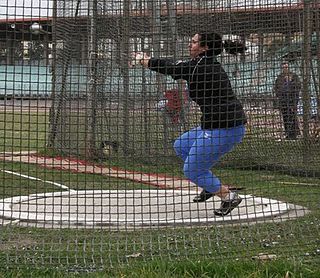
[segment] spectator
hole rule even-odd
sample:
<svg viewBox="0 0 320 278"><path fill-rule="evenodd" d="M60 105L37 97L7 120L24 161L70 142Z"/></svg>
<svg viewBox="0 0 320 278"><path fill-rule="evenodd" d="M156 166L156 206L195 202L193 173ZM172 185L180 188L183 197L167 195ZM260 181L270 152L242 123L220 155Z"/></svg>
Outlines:
<svg viewBox="0 0 320 278"><path fill-rule="evenodd" d="M278 107L280 110L284 126L285 134L285 138L289 140L295 140L300 133L299 127L298 116L297 112L298 108L299 96L301 88L301 83L298 75L290 71L289 63L285 61L281 65L282 71L280 75L276 79L273 89L274 94L277 97Z"/></svg>

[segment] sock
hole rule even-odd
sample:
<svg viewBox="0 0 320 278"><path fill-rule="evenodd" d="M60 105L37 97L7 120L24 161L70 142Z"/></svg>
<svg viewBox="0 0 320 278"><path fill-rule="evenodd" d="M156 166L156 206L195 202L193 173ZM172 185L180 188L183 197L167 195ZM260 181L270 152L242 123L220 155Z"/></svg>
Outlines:
<svg viewBox="0 0 320 278"><path fill-rule="evenodd" d="M221 199L224 201L229 201L235 199L237 195L236 193L231 191L232 192L230 192L223 198Z"/></svg>

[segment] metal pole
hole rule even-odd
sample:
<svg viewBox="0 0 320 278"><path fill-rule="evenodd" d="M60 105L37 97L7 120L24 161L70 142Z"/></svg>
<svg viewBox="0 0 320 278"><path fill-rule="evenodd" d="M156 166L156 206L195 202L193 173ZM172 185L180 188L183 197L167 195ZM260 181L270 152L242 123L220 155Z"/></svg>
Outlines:
<svg viewBox="0 0 320 278"><path fill-rule="evenodd" d="M86 143L86 154L88 158L92 159L97 157L96 136L96 125L97 91L97 22L97 0L89 1L90 29L89 50L88 56L89 58L89 79L88 112L87 122Z"/></svg>
<svg viewBox="0 0 320 278"><path fill-rule="evenodd" d="M148 4L150 5L151 3L152 17L152 45L154 53L155 56L159 57L161 53L160 45L161 39L161 19L160 21L161 13L161 7L160 2L157 0L152 2ZM167 116L163 112L163 130L164 128L163 145L164 149L167 150L168 148L168 143L169 133L167 120ZM165 90L166 88L165 84L165 80L163 76L157 73L156 75L157 85L158 94L162 94Z"/></svg>
<svg viewBox="0 0 320 278"><path fill-rule="evenodd" d="M177 40L178 38L177 33L176 14L175 10L174 1L172 0L166 0L168 16L168 25L169 35L167 39L169 39L170 43L170 50L175 60L178 50ZM184 101L185 101L184 93L185 89L185 82L184 82L180 80L178 82L179 100L181 104L181 109L179 117L181 125L182 131L186 131L186 121Z"/></svg>
<svg viewBox="0 0 320 278"><path fill-rule="evenodd" d="M57 0L54 0L53 3L52 25L52 59L51 63L52 71L52 77L51 98L51 104L49 112L49 127L50 131L48 135L47 146L48 147L54 149L54 144L56 132L55 112L56 92L56 45L57 39L56 35L57 15Z"/></svg>
<svg viewBox="0 0 320 278"><path fill-rule="evenodd" d="M302 91L303 113L303 132L304 146L305 150L303 153L303 159L305 163L308 163L309 158L310 142L309 128L310 116L310 85L311 65L310 60L311 62L311 39L312 31L311 20L312 18L310 1L304 1L303 20L303 38L302 61Z"/></svg>
<svg viewBox="0 0 320 278"><path fill-rule="evenodd" d="M57 105L52 107L50 111L55 111L50 114L50 121L51 127L48 141L50 146L55 148L55 143L58 131L58 125L65 114L64 108L67 92L67 80L70 63L72 62L72 51L74 43L74 33L76 33L77 19L79 15L81 0L78 0L76 6L74 20L73 30L70 31L70 36L65 39L66 48L64 56L67 58L61 60L62 66L61 80L60 82L61 86L61 90L58 97L57 101ZM54 29L53 34L55 43L56 42L57 32L57 24L56 20L57 16L57 1L54 1L54 8ZM54 69L56 70L57 60L56 54L53 59L54 59ZM56 85L57 75L55 70L55 72L53 81ZM60 151L63 149L64 139L61 138L61 147ZM55 95L56 86L54 86L53 90ZM53 97L52 104L56 101Z"/></svg>
<svg viewBox="0 0 320 278"><path fill-rule="evenodd" d="M309 0L304 2L303 21L303 40L302 63L302 75L303 79L302 88L303 114L303 135L304 139L308 139L309 135L309 131L310 109L310 97L309 93L310 79L311 70L310 66L311 66L310 62L311 58L311 47L310 49L311 41L311 9Z"/></svg>
<svg viewBox="0 0 320 278"><path fill-rule="evenodd" d="M123 104L123 116L122 120L123 134L123 150L125 155L129 154L128 153L129 133L129 122L130 124L129 117L129 85L130 81L129 78L128 57L130 49L129 45L130 41L130 25L129 27L130 19L130 0L125 0L123 3L123 15L120 21L120 35L119 39L120 49L122 55L120 55L120 67L121 73L123 77L123 86L124 92L121 93Z"/></svg>
<svg viewBox="0 0 320 278"><path fill-rule="evenodd" d="M315 17L315 21L316 37L317 47L316 51L317 63L317 84L316 91L317 109L317 121L320 121L320 93L319 89L320 83L320 8L314 7Z"/></svg>

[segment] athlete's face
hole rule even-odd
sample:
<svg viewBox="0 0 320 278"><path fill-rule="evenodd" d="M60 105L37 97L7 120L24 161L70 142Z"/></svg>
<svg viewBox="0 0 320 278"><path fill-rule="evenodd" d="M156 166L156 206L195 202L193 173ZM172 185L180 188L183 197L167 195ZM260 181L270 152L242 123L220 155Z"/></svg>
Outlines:
<svg viewBox="0 0 320 278"><path fill-rule="evenodd" d="M200 46L199 38L199 34L195 34L192 38L189 44L189 51L191 58L196 58L200 54L206 51L207 50L207 46L203 47L204 46Z"/></svg>
<svg viewBox="0 0 320 278"><path fill-rule="evenodd" d="M283 63L282 65L282 69L283 73L287 74L288 72L289 74L289 64L287 63Z"/></svg>

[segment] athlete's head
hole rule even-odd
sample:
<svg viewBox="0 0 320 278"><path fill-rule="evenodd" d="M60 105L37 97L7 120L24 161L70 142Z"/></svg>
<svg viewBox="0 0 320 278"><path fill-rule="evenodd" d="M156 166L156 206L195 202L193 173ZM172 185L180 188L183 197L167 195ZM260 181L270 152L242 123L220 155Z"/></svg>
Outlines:
<svg viewBox="0 0 320 278"><path fill-rule="evenodd" d="M189 44L189 49L190 55L193 59L203 53L207 56L211 57L216 56L222 53L225 48L227 53L235 55L239 53L244 53L247 49L244 43L237 41L230 41L232 40L223 41L221 35L217 33L196 33L192 38Z"/></svg>

